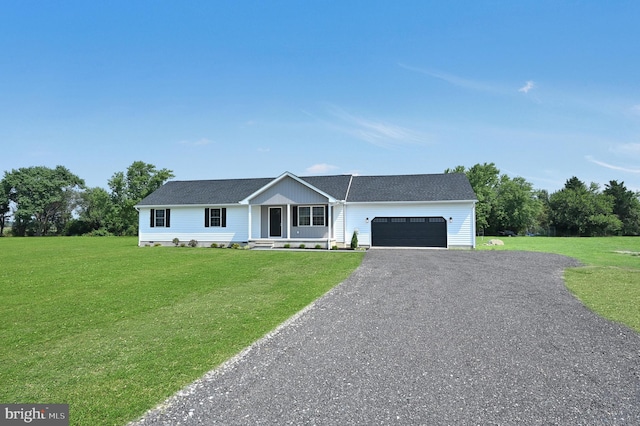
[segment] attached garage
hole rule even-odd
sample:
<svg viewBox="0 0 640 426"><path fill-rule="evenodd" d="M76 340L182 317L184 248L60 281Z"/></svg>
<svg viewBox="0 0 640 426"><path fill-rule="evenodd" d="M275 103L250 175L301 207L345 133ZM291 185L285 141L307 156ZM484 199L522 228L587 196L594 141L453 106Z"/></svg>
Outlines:
<svg viewBox="0 0 640 426"><path fill-rule="evenodd" d="M375 217L371 223L371 230L372 246L403 247L428 247L447 248L447 221L442 217Z"/></svg>

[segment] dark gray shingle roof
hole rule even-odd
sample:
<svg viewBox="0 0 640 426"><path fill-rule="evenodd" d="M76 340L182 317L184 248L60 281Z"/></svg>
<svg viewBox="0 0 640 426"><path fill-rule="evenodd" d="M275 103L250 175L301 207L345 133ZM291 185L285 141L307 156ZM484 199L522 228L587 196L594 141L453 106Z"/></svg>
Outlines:
<svg viewBox="0 0 640 426"><path fill-rule="evenodd" d="M183 181L171 181L166 183L161 187L138 203L139 206L184 205L234 204L235 204L258 190L272 181L274 178L258 178L254 179L237 179L215 180Z"/></svg>
<svg viewBox="0 0 640 426"><path fill-rule="evenodd" d="M476 196L464 174L424 174L418 175L364 176L343 175L299 177L309 184L338 200L344 200L348 196L347 201L356 202L379 201L428 201L451 200L475 200ZM138 203L139 206L154 206L235 204L272 182L276 178L257 178L251 179L200 180L196 181L170 181Z"/></svg>
<svg viewBox="0 0 640 426"><path fill-rule="evenodd" d="M422 174L416 175L366 176L354 176L348 196L348 202L367 202L372 201L376 202L403 201L440 201L463 200L475 200L476 196L468 180L464 174Z"/></svg>

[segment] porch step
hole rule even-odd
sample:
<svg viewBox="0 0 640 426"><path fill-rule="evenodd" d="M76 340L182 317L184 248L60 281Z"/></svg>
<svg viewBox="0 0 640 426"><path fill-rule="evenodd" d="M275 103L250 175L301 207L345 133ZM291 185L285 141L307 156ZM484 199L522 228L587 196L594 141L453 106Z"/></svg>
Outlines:
<svg viewBox="0 0 640 426"><path fill-rule="evenodd" d="M255 241L251 243L251 248L254 249L270 249L274 248L274 242L272 241Z"/></svg>

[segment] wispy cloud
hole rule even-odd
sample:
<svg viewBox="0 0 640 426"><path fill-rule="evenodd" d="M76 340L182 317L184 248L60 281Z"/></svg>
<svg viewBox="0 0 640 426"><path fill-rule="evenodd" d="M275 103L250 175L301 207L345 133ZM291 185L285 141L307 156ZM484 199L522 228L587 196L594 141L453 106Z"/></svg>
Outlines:
<svg viewBox="0 0 640 426"><path fill-rule="evenodd" d="M501 89L493 85L475 80L465 78L455 75L435 70L419 68L400 63L398 65L403 68L411 71L427 75L428 76L439 79L458 87L480 91L497 92L501 92Z"/></svg>
<svg viewBox="0 0 640 426"><path fill-rule="evenodd" d="M378 120L368 119L353 115L338 107L332 106L329 112L335 117L340 119L340 124L334 126L347 133L361 140L365 141L374 145L388 148L394 146L413 144L423 144L428 142L428 138L420 133L404 127Z"/></svg>
<svg viewBox="0 0 640 426"><path fill-rule="evenodd" d="M201 138L201 139L193 141L191 140L182 140L178 142L178 143L182 145L193 146L204 146L209 145L213 143L211 140L205 138Z"/></svg>
<svg viewBox="0 0 640 426"><path fill-rule="evenodd" d="M593 163L602 167L614 170L621 171L629 173L640 173L640 169L634 168L628 168L615 165L604 162L597 160L591 156L589 155L585 157L589 162Z"/></svg>
<svg viewBox="0 0 640 426"><path fill-rule="evenodd" d="M524 86L518 89L519 92L522 92L526 94L535 87L535 83L534 82L530 80L531 81L527 81Z"/></svg>
<svg viewBox="0 0 640 426"><path fill-rule="evenodd" d="M338 169L338 167L336 166L324 163L320 163L311 166L306 169L307 174L308 173L315 174L321 174L328 173L334 170Z"/></svg>
<svg viewBox="0 0 640 426"><path fill-rule="evenodd" d="M624 156L640 156L640 143L628 143L626 144L620 144L615 146L610 149L614 153L623 155Z"/></svg>

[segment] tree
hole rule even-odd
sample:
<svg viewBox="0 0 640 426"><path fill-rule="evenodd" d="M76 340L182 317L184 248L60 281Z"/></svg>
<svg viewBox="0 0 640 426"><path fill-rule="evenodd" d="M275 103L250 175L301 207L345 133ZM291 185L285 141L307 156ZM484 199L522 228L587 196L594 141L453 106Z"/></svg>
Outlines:
<svg viewBox="0 0 640 426"><path fill-rule="evenodd" d="M640 235L640 200L638 194L626 189L624 182L619 183L614 179L605 185L604 193L613 198L613 212L622 223L621 233L624 235Z"/></svg>
<svg viewBox="0 0 640 426"><path fill-rule="evenodd" d="M78 218L72 221L69 225L66 230L67 235L82 235L90 233L101 235L107 235L111 234L111 230L117 227L117 221L114 215L114 205L110 194L105 189L98 187L88 189L81 194L78 209Z"/></svg>
<svg viewBox="0 0 640 426"><path fill-rule="evenodd" d="M6 195L7 201L15 203L15 210L14 214L15 222L13 229L14 235L23 236L28 234L39 235L46 235L52 230L56 233L61 233L66 222L70 219L76 194L84 185L84 181L62 166L58 166L54 169L40 166L34 167L22 168L5 173L3 180L3 191ZM3 204L3 209L7 207Z"/></svg>
<svg viewBox="0 0 640 426"><path fill-rule="evenodd" d="M516 177L511 179L506 175L502 175L496 189L496 195L491 214L491 224L499 229L507 229L519 233L536 227L536 220L542 209L542 204L537 198L531 184L521 177Z"/></svg>
<svg viewBox="0 0 640 426"><path fill-rule="evenodd" d="M499 171L493 162L475 165L465 171L464 166L458 166L453 169L446 169L444 173L465 173L478 199L476 206L476 225L477 229L491 229L490 218L497 195L497 187L499 183Z"/></svg>
<svg viewBox="0 0 640 426"><path fill-rule="evenodd" d="M560 235L592 236L617 234L622 229L622 223L613 213L613 197L607 194L601 193L597 184L593 183L588 187L576 177L572 177L566 183L564 188L550 195L549 203L551 220Z"/></svg>
<svg viewBox="0 0 640 426"><path fill-rule="evenodd" d="M116 172L108 182L111 192L111 199L113 203L113 213L112 217L115 219L110 222L111 232L117 235L136 235L138 231L138 212L134 209L136 204L161 186L168 180L174 177L173 172L167 169L157 170L154 165L145 163L141 161L136 161L129 166L126 172Z"/></svg>

